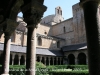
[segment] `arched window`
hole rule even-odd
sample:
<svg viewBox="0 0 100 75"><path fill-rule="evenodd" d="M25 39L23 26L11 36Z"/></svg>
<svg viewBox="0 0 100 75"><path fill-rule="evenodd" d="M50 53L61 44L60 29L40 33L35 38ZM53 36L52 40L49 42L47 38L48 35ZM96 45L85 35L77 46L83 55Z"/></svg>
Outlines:
<svg viewBox="0 0 100 75"><path fill-rule="evenodd" d="M42 45L42 41L41 37L38 37L37 42L38 46L41 46Z"/></svg>
<svg viewBox="0 0 100 75"><path fill-rule="evenodd" d="M60 41L57 41L57 48L60 48Z"/></svg>
<svg viewBox="0 0 100 75"><path fill-rule="evenodd" d="M63 28L63 31L65 34L66 30L65 25Z"/></svg>

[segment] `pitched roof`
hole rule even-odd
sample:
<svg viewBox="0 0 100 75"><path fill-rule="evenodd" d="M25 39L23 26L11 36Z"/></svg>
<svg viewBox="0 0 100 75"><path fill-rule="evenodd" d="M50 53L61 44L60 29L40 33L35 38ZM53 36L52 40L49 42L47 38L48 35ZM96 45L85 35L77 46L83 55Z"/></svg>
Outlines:
<svg viewBox="0 0 100 75"><path fill-rule="evenodd" d="M37 54L46 55L59 56L63 56L63 53L59 50L52 50L41 48L37 48L36 53Z"/></svg>
<svg viewBox="0 0 100 75"><path fill-rule="evenodd" d="M70 45L62 47L62 50L65 51L71 51L76 50L87 49L87 44L86 43L82 43L82 44Z"/></svg>
<svg viewBox="0 0 100 75"><path fill-rule="evenodd" d="M59 50L51 50L43 48L36 48L36 54L45 55L58 56L63 56L63 53ZM10 50L12 52L27 53L26 52L26 46L13 45L11 45ZM3 48L4 44L2 43L0 43L0 50L3 51Z"/></svg>

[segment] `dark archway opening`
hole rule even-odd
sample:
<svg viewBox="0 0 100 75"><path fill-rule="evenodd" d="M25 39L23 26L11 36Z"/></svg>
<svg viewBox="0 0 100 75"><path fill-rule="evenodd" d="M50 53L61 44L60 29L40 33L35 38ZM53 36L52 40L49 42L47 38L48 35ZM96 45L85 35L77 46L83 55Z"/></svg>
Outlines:
<svg viewBox="0 0 100 75"><path fill-rule="evenodd" d="M86 65L86 55L83 53L79 53L78 58L78 64L81 65Z"/></svg>
<svg viewBox="0 0 100 75"><path fill-rule="evenodd" d="M61 65L60 61L61 62L59 57L58 59L58 65Z"/></svg>
<svg viewBox="0 0 100 75"><path fill-rule="evenodd" d="M10 65L12 65L12 54L10 54Z"/></svg>
<svg viewBox="0 0 100 75"><path fill-rule="evenodd" d="M53 65L53 58L51 56L50 61L50 65Z"/></svg>
<svg viewBox="0 0 100 75"><path fill-rule="evenodd" d="M20 65L24 65L25 61L25 59L23 55L22 54L20 61Z"/></svg>
<svg viewBox="0 0 100 75"><path fill-rule="evenodd" d="M15 55L14 61L14 65L18 65L19 60L18 59L18 55Z"/></svg>
<svg viewBox="0 0 100 75"><path fill-rule="evenodd" d="M75 56L73 54L69 54L68 57L69 65L75 65Z"/></svg>

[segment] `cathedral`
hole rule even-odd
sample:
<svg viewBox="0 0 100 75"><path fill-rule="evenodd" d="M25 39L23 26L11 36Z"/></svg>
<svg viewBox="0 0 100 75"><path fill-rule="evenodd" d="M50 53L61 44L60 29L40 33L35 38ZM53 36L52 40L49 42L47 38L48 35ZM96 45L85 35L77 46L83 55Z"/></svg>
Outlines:
<svg viewBox="0 0 100 75"><path fill-rule="evenodd" d="M74 16L70 18L65 20L64 19L62 15L62 11L63 12L60 6L56 7L55 10L55 14L46 16L47 17L42 18L40 22L37 26L36 33L36 39L37 37L36 44L36 61L41 62L46 65L57 65L70 64L72 65L77 64L81 65L89 63L88 62L87 57L88 59L87 53L87 49L86 34L85 30L84 17L82 8L78 5L80 4L78 3L72 6L73 15ZM27 35L27 27L26 29L27 24L25 23L23 18L21 17L17 17L17 21L19 25L18 26L14 32L11 37L11 41L10 56L10 65L26 65L26 53ZM2 60L3 60L2 54L4 42L4 34L3 34L0 39L0 60L1 58L0 64L2 64Z"/></svg>

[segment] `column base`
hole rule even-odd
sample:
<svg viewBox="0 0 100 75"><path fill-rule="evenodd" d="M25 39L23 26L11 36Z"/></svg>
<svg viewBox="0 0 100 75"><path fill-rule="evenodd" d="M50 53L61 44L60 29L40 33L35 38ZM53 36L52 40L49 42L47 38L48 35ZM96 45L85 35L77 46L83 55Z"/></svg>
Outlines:
<svg viewBox="0 0 100 75"><path fill-rule="evenodd" d="M3 75L10 75L8 74L0 74Z"/></svg>

